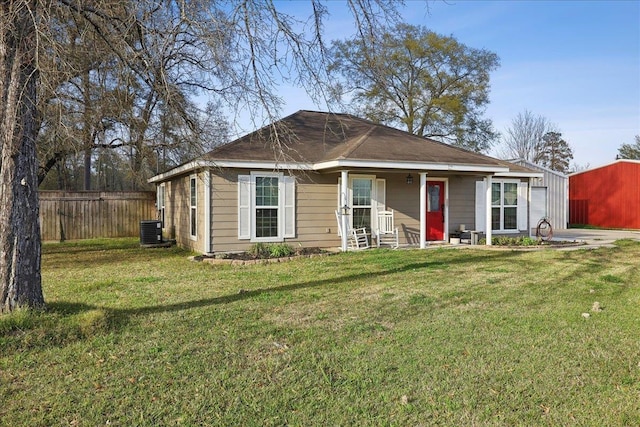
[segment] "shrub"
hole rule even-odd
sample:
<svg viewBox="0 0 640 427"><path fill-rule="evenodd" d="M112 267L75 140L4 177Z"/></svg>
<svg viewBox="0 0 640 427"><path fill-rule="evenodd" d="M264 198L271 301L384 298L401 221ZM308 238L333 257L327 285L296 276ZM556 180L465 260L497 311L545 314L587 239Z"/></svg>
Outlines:
<svg viewBox="0 0 640 427"><path fill-rule="evenodd" d="M275 258L282 257L292 256L295 252L291 246L284 243L279 243L275 244L271 244L269 248L270 252L270 256Z"/></svg>
<svg viewBox="0 0 640 427"><path fill-rule="evenodd" d="M248 251L251 256L262 259L267 258L276 258L290 256L294 254L295 252L291 246L284 243L275 243L271 244L267 243L255 243Z"/></svg>
<svg viewBox="0 0 640 427"><path fill-rule="evenodd" d="M249 254L256 258L268 258L270 255L270 251L269 244L265 243L256 243L251 246L252 247L248 250Z"/></svg>
<svg viewBox="0 0 640 427"><path fill-rule="evenodd" d="M526 236L511 237L509 236L498 236L492 238L492 244L498 246L536 246L541 243L537 239ZM483 244L487 241L485 239L481 239L480 244Z"/></svg>

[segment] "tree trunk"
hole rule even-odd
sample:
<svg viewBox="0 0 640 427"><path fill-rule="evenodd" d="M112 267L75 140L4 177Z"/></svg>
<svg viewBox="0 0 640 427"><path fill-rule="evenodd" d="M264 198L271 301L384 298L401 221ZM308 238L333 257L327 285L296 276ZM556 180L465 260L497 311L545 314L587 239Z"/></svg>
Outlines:
<svg viewBox="0 0 640 427"><path fill-rule="evenodd" d="M38 308L45 306L41 285L41 250L36 145L37 123L36 94L39 77L35 62L37 41L36 35L37 0L10 0L0 2L0 142L2 149L0 176L0 312L8 312L20 307Z"/></svg>

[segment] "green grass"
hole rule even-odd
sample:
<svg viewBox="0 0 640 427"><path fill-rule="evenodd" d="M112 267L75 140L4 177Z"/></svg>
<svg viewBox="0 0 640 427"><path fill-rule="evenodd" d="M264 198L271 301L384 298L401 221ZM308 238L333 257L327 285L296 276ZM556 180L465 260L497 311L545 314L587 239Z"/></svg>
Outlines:
<svg viewBox="0 0 640 427"><path fill-rule="evenodd" d="M619 241L616 248L565 252L547 250L532 252L467 250L374 250L274 264L239 267L192 262L182 249L140 249L134 240L107 240L45 245L43 256L44 290L49 309L43 313L18 312L0 318L0 424L14 426L259 425L640 425L640 243ZM604 310L589 312L596 300Z"/></svg>

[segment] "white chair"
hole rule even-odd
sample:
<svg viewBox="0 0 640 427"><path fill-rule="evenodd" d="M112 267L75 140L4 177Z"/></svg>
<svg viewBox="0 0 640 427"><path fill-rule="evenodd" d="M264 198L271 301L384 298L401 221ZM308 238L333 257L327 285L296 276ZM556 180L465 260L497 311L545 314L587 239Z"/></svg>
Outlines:
<svg viewBox="0 0 640 427"><path fill-rule="evenodd" d="M353 250L365 249L370 248L369 238L366 231L366 228L349 229L347 233L348 239L348 249ZM338 226L338 232L339 236L342 236L342 217L340 212L336 209L335 213Z"/></svg>
<svg viewBox="0 0 640 427"><path fill-rule="evenodd" d="M389 211L379 211L377 217L377 225L376 236L377 246L386 245L396 248L399 246L399 235L398 228L394 226L394 214L393 209Z"/></svg>

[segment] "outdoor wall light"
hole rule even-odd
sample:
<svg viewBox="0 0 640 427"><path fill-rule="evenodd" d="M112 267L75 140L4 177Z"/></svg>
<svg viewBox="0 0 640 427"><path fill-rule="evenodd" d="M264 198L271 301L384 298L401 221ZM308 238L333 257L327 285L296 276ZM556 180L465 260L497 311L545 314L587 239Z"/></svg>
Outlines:
<svg viewBox="0 0 640 427"><path fill-rule="evenodd" d="M412 184L413 182L413 178L411 174L409 174L406 178L406 183L408 184Z"/></svg>

